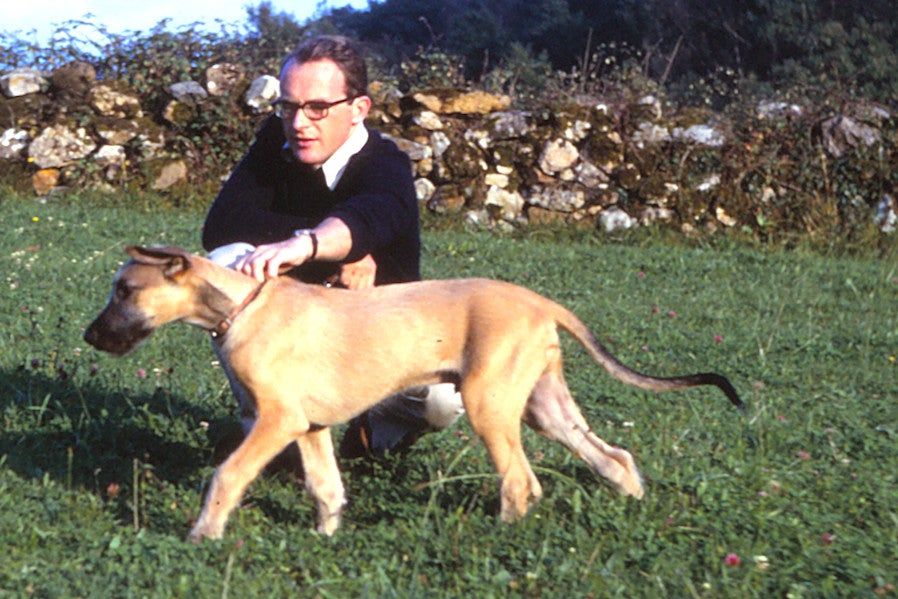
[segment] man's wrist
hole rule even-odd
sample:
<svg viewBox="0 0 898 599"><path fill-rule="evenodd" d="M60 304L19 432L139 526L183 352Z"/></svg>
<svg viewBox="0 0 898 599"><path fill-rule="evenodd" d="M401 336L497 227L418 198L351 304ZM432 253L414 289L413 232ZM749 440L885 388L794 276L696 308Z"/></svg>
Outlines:
<svg viewBox="0 0 898 599"><path fill-rule="evenodd" d="M298 229L294 231L293 235L297 237L300 236L307 236L310 238L311 246L311 253L308 260L313 260L316 258L318 251L318 239L316 234L313 230L309 229Z"/></svg>

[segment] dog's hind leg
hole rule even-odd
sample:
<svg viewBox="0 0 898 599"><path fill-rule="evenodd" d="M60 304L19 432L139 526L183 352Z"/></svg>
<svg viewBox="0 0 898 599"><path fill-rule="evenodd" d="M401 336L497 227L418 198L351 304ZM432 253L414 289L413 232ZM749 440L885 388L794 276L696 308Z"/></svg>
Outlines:
<svg viewBox="0 0 898 599"><path fill-rule="evenodd" d="M498 377L492 373L481 376L468 375L461 383L461 394L470 422L475 432L484 442L500 479L501 508L500 513L502 520L511 521L525 515L531 504L535 503L542 495L541 486L528 461L521 442L521 422L524 401L515 398L526 398L526 391L515 384L503 387L486 381L502 381L506 383L513 377Z"/></svg>
<svg viewBox="0 0 898 599"><path fill-rule="evenodd" d="M547 370L539 379L528 400L524 417L528 425L543 436L559 442L587 463L594 472L609 480L620 493L640 498L644 493L641 477L630 453L625 450L611 446L594 434L573 399L561 373L559 364L557 368Z"/></svg>
<svg viewBox="0 0 898 599"><path fill-rule="evenodd" d="M320 533L330 536L338 529L342 509L345 504L345 494L335 456L330 428L324 428L314 431L309 431L297 439L302 457L307 489L316 502L318 510L317 529Z"/></svg>

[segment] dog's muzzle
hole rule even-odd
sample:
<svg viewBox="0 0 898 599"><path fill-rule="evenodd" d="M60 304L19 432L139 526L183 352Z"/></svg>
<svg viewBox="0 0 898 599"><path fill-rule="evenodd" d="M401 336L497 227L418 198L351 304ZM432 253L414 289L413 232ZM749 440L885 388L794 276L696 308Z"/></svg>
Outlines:
<svg viewBox="0 0 898 599"><path fill-rule="evenodd" d="M144 326L142 322L132 322L124 325L111 323L108 314L104 312L88 326L83 336L84 340L97 349L118 356L122 356L128 353L138 346L141 342L151 335L154 329Z"/></svg>

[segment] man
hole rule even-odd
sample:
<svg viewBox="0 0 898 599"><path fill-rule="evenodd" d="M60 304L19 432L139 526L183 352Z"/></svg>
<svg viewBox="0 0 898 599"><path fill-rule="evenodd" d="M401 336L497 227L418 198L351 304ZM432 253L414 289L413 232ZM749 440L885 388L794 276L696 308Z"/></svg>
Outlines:
<svg viewBox="0 0 898 599"><path fill-rule="evenodd" d="M250 149L228 179L207 214L202 240L212 259L262 280L277 276L280 267L292 267L290 274L308 283L339 284L350 289L419 280L420 246L418 210L409 159L392 143L364 125L372 102L367 95L367 72L360 50L350 39L326 35L304 42L284 60L280 75L281 96L275 103L275 116L263 125ZM461 412L460 399L453 389L442 384L389 398L351 423L339 450L345 458L368 453L378 455L410 445L423 433L450 425ZM253 410L236 387L244 417Z"/></svg>

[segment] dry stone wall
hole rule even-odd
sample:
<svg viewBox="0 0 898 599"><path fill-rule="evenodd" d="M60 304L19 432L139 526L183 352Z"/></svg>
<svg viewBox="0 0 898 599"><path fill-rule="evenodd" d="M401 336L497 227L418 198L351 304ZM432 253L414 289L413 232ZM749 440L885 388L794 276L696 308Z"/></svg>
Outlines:
<svg viewBox="0 0 898 599"><path fill-rule="evenodd" d="M763 142L719 114L693 109L671 111L654 95L612 104L594 100L531 110L515 110L509 97L475 90L435 89L402 93L392 87L373 82L370 91L375 103L368 123L394 140L412 159L420 203L433 213L461 213L470 222L505 230L533 223L563 222L611 230L666 222L684 230L763 226L771 222L787 222L780 209L789 194L817 192L769 175L752 179L751 153ZM45 195L76 186L97 186L112 190L127 184L163 192L200 181L220 181L232 165L223 165L222 172L199 171L188 156L171 155L172 142L201 105L236 98L240 109L230 117L258 124L271 110L271 101L279 96L278 79L268 74L249 80L241 65L221 64L208 68L199 80L175 82L166 86L167 101L151 107L143 97L115 82L99 81L91 64L72 63L49 74L23 69L1 75L0 164L18 164L36 194ZM859 106L818 121L810 140L825 159L836 160L868 147L884 147L886 164L894 164L895 128L892 113L878 106ZM809 119L804 108L786 103L762 102L748 118L770 123ZM857 198L881 229L890 230L897 222L889 188L878 196ZM250 137L209 139L205 142L243 149L252 141ZM735 167L725 161L736 155Z"/></svg>

